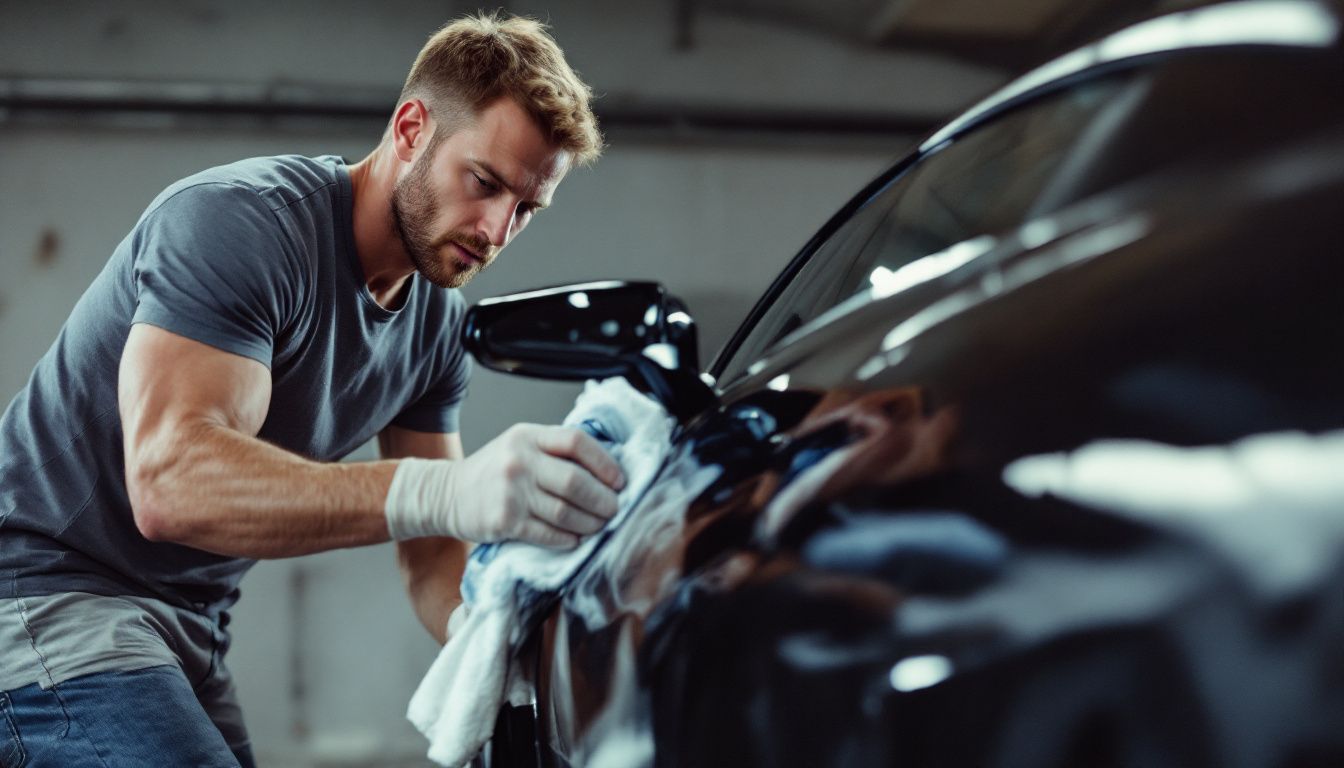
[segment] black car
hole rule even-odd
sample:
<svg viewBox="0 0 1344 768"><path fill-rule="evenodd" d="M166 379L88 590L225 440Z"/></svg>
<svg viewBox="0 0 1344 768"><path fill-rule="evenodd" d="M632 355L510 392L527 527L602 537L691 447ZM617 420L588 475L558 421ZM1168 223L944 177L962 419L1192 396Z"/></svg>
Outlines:
<svg viewBox="0 0 1344 768"><path fill-rule="evenodd" d="M1245 0L1161 16L1116 33L1032 71L938 131L849 201L789 263L705 372L698 366L690 312L655 283L594 283L481 302L469 318L466 341L486 366L553 379L622 375L663 402L680 424L661 476L573 580L529 620L532 630L513 650L536 690L536 705L505 709L482 765L831 766L1344 766L1344 20L1339 5L1298 0Z"/></svg>

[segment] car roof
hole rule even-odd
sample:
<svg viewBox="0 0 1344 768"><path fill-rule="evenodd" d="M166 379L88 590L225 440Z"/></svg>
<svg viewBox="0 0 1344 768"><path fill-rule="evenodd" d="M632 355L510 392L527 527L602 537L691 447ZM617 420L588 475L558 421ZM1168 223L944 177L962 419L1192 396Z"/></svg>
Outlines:
<svg viewBox="0 0 1344 768"><path fill-rule="evenodd" d="M1338 48L1344 28L1344 2L1319 2L1315 0L1234 0L1161 15L1124 28L1049 61L1016 78L957 116L922 142L916 150L896 161L842 206L798 251L744 318L744 322L713 359L708 372L717 377L755 323L807 260L842 224L912 166L966 134L1017 107L1086 80L1180 53L1218 48L1268 48L1304 50Z"/></svg>
<svg viewBox="0 0 1344 768"><path fill-rule="evenodd" d="M1185 50L1227 46L1264 46L1310 48L1328 48L1338 41L1342 21L1331 7L1309 0L1240 0L1164 15L1130 26L1032 69L962 113L921 143L918 152L928 152L1014 105L1060 87L1082 75L1093 75L1100 70L1127 65L1146 57Z"/></svg>

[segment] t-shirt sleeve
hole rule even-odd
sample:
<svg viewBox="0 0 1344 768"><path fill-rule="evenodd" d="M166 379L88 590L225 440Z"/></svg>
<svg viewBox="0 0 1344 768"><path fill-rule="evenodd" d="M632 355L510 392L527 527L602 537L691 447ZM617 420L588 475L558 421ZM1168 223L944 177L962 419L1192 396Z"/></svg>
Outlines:
<svg viewBox="0 0 1344 768"><path fill-rule="evenodd" d="M235 354L245 356L271 367L275 342L290 317L303 282L298 259L269 206L250 188L224 183L204 183L178 191L146 215L137 226L133 250L136 308L132 322L149 324Z"/></svg>
<svg viewBox="0 0 1344 768"><path fill-rule="evenodd" d="M471 373L471 360L460 339L460 327L466 308L459 302L454 308L449 321L450 332L446 334L443 350L443 365L439 368L442 372L421 397L402 410L391 422L395 426L422 432L456 433L460 430L459 417L461 403L465 400Z"/></svg>

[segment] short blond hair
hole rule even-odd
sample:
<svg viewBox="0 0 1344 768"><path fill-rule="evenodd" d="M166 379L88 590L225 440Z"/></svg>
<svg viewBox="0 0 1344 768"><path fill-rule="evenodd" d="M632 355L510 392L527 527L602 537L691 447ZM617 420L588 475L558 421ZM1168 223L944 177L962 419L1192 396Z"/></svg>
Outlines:
<svg viewBox="0 0 1344 768"><path fill-rule="evenodd" d="M468 16L452 21L433 34L419 53L404 84L398 105L414 97L423 100L436 120L446 124L447 131L435 131L433 145L502 96L511 97L530 114L554 144L570 153L576 165L588 165L602 153L603 139L590 106L591 91L564 59L562 51L540 21L525 17L503 17L499 11Z"/></svg>

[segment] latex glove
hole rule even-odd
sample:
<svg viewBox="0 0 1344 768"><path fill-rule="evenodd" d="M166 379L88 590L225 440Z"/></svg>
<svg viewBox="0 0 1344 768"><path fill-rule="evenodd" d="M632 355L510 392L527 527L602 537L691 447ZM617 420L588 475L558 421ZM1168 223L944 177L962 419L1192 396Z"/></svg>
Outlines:
<svg viewBox="0 0 1344 768"><path fill-rule="evenodd" d="M617 512L617 493L624 481L620 468L595 439L575 428L517 424L464 460L403 459L399 463L385 501L385 515L391 537L398 540L429 536L448 536L475 542L519 540L551 548L573 548L581 537L598 531Z"/></svg>

